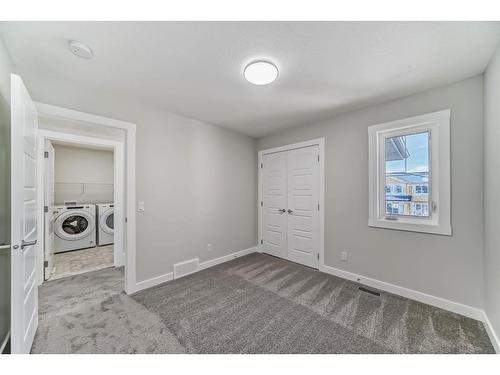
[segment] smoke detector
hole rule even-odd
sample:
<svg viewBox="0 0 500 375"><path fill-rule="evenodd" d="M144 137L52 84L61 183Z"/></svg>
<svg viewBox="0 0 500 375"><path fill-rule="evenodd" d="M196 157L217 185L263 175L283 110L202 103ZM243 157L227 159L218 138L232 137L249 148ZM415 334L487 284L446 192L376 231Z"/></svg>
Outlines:
<svg viewBox="0 0 500 375"><path fill-rule="evenodd" d="M76 41L70 41L69 44L69 48L74 55L81 58L86 59L90 59L93 57L93 53L89 46L88 46L83 43Z"/></svg>

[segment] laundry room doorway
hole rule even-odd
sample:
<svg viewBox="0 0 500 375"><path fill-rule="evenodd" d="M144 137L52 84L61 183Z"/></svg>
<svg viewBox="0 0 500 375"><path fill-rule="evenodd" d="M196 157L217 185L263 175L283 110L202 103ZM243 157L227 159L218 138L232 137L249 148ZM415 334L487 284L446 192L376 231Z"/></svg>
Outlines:
<svg viewBox="0 0 500 375"><path fill-rule="evenodd" d="M44 137L44 185L44 252L43 277L45 281L57 279L106 268L123 266L124 251L120 240L115 247L114 234L115 149L119 150L123 146L118 142L114 145L94 139L93 144L79 143L74 138L71 142L55 139L56 134L42 130L40 134ZM123 180L117 179L116 184L123 184Z"/></svg>
<svg viewBox="0 0 500 375"><path fill-rule="evenodd" d="M135 291L135 218L133 214L135 205L135 162L135 146L135 125L120 121L39 103L36 103L39 115L37 170L39 171L37 178L37 211L39 227L38 238L37 277L40 283L111 267L124 267L124 290L128 293Z"/></svg>

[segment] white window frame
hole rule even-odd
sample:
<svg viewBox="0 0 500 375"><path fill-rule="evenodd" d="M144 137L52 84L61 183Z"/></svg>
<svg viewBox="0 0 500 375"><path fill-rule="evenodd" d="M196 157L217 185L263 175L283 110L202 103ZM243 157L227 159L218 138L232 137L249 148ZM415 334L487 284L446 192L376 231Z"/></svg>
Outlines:
<svg viewBox="0 0 500 375"><path fill-rule="evenodd" d="M452 235L451 220L451 192L450 183L451 179L450 152L450 119L451 111L448 109L427 114L374 125L368 127L369 147L369 226L381 228L446 235ZM429 199L429 217L403 216L395 216L387 215L385 211L385 139L391 137L424 132L429 131L429 185L428 189Z"/></svg>

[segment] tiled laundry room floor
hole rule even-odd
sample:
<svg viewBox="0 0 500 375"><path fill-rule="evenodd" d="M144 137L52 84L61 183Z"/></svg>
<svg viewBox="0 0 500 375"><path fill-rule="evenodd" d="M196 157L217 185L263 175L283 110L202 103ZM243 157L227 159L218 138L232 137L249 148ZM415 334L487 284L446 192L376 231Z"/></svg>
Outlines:
<svg viewBox="0 0 500 375"><path fill-rule="evenodd" d="M53 271L48 280L53 280L105 268L112 267L114 263L113 250L113 245L106 246L103 246L55 254Z"/></svg>

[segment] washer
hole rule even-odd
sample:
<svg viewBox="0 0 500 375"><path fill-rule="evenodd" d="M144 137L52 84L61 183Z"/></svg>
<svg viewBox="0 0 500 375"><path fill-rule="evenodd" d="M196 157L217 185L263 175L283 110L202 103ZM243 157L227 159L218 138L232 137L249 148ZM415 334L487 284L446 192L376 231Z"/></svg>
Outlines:
<svg viewBox="0 0 500 375"><path fill-rule="evenodd" d="M98 246L108 245L114 243L114 203L108 203L106 204L97 204L98 222L98 227L97 236Z"/></svg>
<svg viewBox="0 0 500 375"><path fill-rule="evenodd" d="M86 204L85 205L65 206L56 206L54 212L54 252L57 253L74 250L92 247L96 247L96 209L94 204Z"/></svg>

